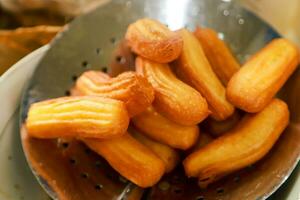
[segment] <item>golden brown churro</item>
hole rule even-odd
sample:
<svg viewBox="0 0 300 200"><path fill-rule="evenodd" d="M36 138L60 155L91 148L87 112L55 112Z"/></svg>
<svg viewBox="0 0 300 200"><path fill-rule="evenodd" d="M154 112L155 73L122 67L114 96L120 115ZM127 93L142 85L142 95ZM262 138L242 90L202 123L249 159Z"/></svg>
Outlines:
<svg viewBox="0 0 300 200"><path fill-rule="evenodd" d="M137 140L146 146L150 149L165 163L165 167L166 173L170 172L171 171L175 168L179 161L179 153L174 149L166 145L153 140L144 135L136 130L130 129L130 134Z"/></svg>
<svg viewBox="0 0 300 200"><path fill-rule="evenodd" d="M129 25L125 37L133 51L139 55L159 63L167 63L172 61L176 59L179 55L182 49L182 40L179 34L171 31L164 25L157 21L152 19L144 18L137 21Z"/></svg>
<svg viewBox="0 0 300 200"><path fill-rule="evenodd" d="M87 146L107 160L110 165L123 176L134 183L141 187L148 187L152 186L157 183L165 171L165 166L164 162L149 149L145 146L139 142L127 133L123 135L123 136L111 139L102 140L92 139L84 139L83 141Z"/></svg>
<svg viewBox="0 0 300 200"><path fill-rule="evenodd" d="M202 97L200 93L188 85L178 79L173 73L170 68L168 64L161 64L150 61L141 57L136 57L136 69L138 73L144 75L152 85L155 91L155 99L153 103L154 107L162 114L168 118L179 124L186 125L193 125L197 124L205 119L209 113L206 100Z"/></svg>
<svg viewBox="0 0 300 200"><path fill-rule="evenodd" d="M227 97L229 101L237 107L248 112L254 113L260 111L271 101L274 96L283 85L299 64L299 52L296 46L286 39L275 39L251 58L232 78L228 84L227 91Z"/></svg>
<svg viewBox="0 0 300 200"><path fill-rule="evenodd" d="M194 145L197 140L199 133L199 129L197 125L191 126L186 126L180 125L168 119L156 112L153 107L149 107L146 111L132 118L132 121L135 127L136 127L143 133L149 137L159 142L170 146L176 148L185 150L189 148Z"/></svg>
<svg viewBox="0 0 300 200"><path fill-rule="evenodd" d="M123 135L128 127L129 119L128 114L124 104L120 101L101 97L81 96L83 97L65 97L48 100L32 104L29 110L26 122L26 127L29 135L33 137L42 138L75 137L90 138L109 138Z"/></svg>
<svg viewBox="0 0 300 200"><path fill-rule="evenodd" d="M213 71L203 51L200 43L194 35L184 28L179 31L183 39L184 43L182 52L176 63L177 70L176 71L184 76L190 82L187 82L194 87L206 98L209 108L212 112L211 116L217 120L223 120L227 118L234 113L234 107L226 100L225 91L224 87Z"/></svg>
<svg viewBox="0 0 300 200"><path fill-rule="evenodd" d="M267 107L260 112L255 114L247 114L239 124L232 130L223 135L197 151L188 156L183 162L186 174L190 177L198 177L204 186L212 182L217 178L222 177L223 175L242 168L254 163L259 160L268 153L283 131L287 127L289 120L289 111L286 103L278 99L274 99Z"/></svg>
<svg viewBox="0 0 300 200"><path fill-rule="evenodd" d="M111 78L106 74L102 72L98 71L87 71L78 78L76 82L75 87L72 91L72 95L93 95L105 97L120 100L124 102L127 108L129 115L133 116L143 111L149 106L150 106L154 99L154 91L151 85L147 80L147 79L139 75L134 72L125 72L119 75L115 78Z"/></svg>
<svg viewBox="0 0 300 200"><path fill-rule="evenodd" d="M226 86L232 76L240 69L240 65L227 46L225 42L218 38L217 34L214 30L207 28L203 28L197 27L194 33L197 38L200 42L204 52L211 66L215 73L221 81L222 82L224 86Z"/></svg>

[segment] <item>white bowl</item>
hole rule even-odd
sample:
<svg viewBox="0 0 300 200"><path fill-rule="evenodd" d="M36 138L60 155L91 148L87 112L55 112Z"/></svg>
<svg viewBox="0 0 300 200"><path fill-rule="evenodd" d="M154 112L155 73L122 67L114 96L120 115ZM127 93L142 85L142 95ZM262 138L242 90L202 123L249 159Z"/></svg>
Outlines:
<svg viewBox="0 0 300 200"><path fill-rule="evenodd" d="M48 49L48 46L44 46L22 59L8 70L4 75L0 77L0 95L1 103L0 108L1 112L0 119L0 194L0 200L49 200L48 196L39 185L28 166L25 158L22 149L19 133L18 118L19 120L19 104L23 89L26 85L39 61Z"/></svg>

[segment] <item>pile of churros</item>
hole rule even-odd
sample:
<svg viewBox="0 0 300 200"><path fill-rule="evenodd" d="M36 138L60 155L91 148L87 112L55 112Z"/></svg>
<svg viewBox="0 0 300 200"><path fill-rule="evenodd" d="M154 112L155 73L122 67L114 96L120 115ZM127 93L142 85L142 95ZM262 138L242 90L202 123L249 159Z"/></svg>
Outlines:
<svg viewBox="0 0 300 200"><path fill-rule="evenodd" d="M124 37L135 56L135 71L124 72L115 77L99 71L87 71L80 76L71 90L71 96L58 98L35 103L31 105L26 122L26 128L29 136L42 139L65 138L74 138L83 142L91 149L107 160L110 165L124 177L142 188L150 187L157 183L165 173L169 173L182 162L187 177L196 177L200 187L205 187L230 173L257 162L267 154L289 123L289 112L287 104L274 96L299 65L299 51L296 46L286 39L275 39L253 56L241 66L225 43L219 39L215 31L207 28L198 27L194 32L184 29L172 31L166 26L156 20L145 18L130 24Z"/></svg>

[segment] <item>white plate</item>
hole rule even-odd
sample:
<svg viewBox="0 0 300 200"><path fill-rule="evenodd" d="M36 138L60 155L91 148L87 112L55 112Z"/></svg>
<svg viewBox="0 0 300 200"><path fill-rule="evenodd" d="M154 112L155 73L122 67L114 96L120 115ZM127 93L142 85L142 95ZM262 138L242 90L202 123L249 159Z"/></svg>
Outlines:
<svg viewBox="0 0 300 200"><path fill-rule="evenodd" d="M49 200L49 198L38 184L27 165L22 149L19 134L18 120L19 116L19 104L23 89L26 85L39 61L49 48L48 45L39 49L22 59L5 73L0 79L0 97L1 101L0 112L0 180L0 200ZM270 200L300 200L300 171L299 166L287 183L282 186Z"/></svg>

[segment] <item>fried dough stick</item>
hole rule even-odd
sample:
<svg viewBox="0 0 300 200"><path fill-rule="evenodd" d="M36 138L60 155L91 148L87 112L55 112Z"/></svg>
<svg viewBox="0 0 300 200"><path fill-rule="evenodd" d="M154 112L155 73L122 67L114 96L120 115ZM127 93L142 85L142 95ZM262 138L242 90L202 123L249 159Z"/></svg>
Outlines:
<svg viewBox="0 0 300 200"><path fill-rule="evenodd" d="M203 28L197 27L194 33L197 38L200 42L204 52L213 70L225 87L229 81L234 74L240 69L240 65L227 46L225 42L218 38L217 34L214 30L207 28Z"/></svg>
<svg viewBox="0 0 300 200"><path fill-rule="evenodd" d="M229 101L237 107L247 112L255 113L260 111L268 104L290 76L295 70L299 63L299 52L296 46L286 39L275 39L251 58L244 65L232 78L228 83L227 92L227 97Z"/></svg>
<svg viewBox="0 0 300 200"><path fill-rule="evenodd" d="M179 158L179 153L174 149L166 145L153 140L144 135L136 130L133 130L131 127L130 132L130 134L137 140L146 146L154 152L160 159L164 161L166 170L166 173L170 172L175 168L179 161L180 157Z"/></svg>
<svg viewBox="0 0 300 200"><path fill-rule="evenodd" d="M200 43L196 37L192 33L185 29L181 29L179 32L183 39L184 43L182 52L175 64L177 73L182 74L186 81L187 79L189 84L199 91L207 101L209 108L211 112L211 116L215 119L220 121L225 119L232 115L234 111L234 107L227 100L225 94L225 89L224 87L212 69L205 55Z"/></svg>
<svg viewBox="0 0 300 200"><path fill-rule="evenodd" d="M127 133L123 135L123 136L111 139L104 140L90 139L84 139L83 141L87 146L107 160L110 165L123 176L134 183L143 188L152 186L157 183L165 171L165 163L154 153L150 149L139 142Z"/></svg>
<svg viewBox="0 0 300 200"><path fill-rule="evenodd" d="M107 74L99 71L87 71L82 74L76 81L75 86L72 90L72 95L92 95L105 97L120 100L124 102L128 111L128 112L131 117L142 112L151 105L154 99L154 91L151 85L147 80L147 79L139 75L134 72L125 72L121 74L114 78L110 78Z"/></svg>
<svg viewBox="0 0 300 200"><path fill-rule="evenodd" d="M63 97L44 101L32 104L29 109L28 116L26 122L26 127L29 135L33 137L44 139L63 137L100 138L108 138L120 136L126 132L129 122L129 117L124 103L120 101L101 97L83 96L81 97Z"/></svg>
<svg viewBox="0 0 300 200"><path fill-rule="evenodd" d="M135 116L132 120L134 126L138 129L144 134L150 138L159 142L170 146L171 147L185 150L189 148L194 145L197 140L199 133L199 129L197 125L190 126L186 126L180 125L174 122L159 114L153 107L149 107L148 109L139 115Z"/></svg>
<svg viewBox="0 0 300 200"><path fill-rule="evenodd" d="M272 147L288 124L289 120L289 111L286 103L278 99L274 99L267 107L260 112L255 114L247 114L239 124L235 128L224 135L216 139L207 145L191 154L185 159L183 163L187 176L192 177L198 177L200 185L204 186L231 172L238 170L256 162L266 155Z"/></svg>
<svg viewBox="0 0 300 200"><path fill-rule="evenodd" d="M155 99L153 105L160 113L169 119L179 124L186 125L194 125L199 123L207 117L209 113L206 100L203 98L199 92L190 86L178 79L173 73L170 68L168 64L161 64L150 61L141 57L136 57L136 69L137 73L141 74L146 77L153 87L155 92Z"/></svg>

